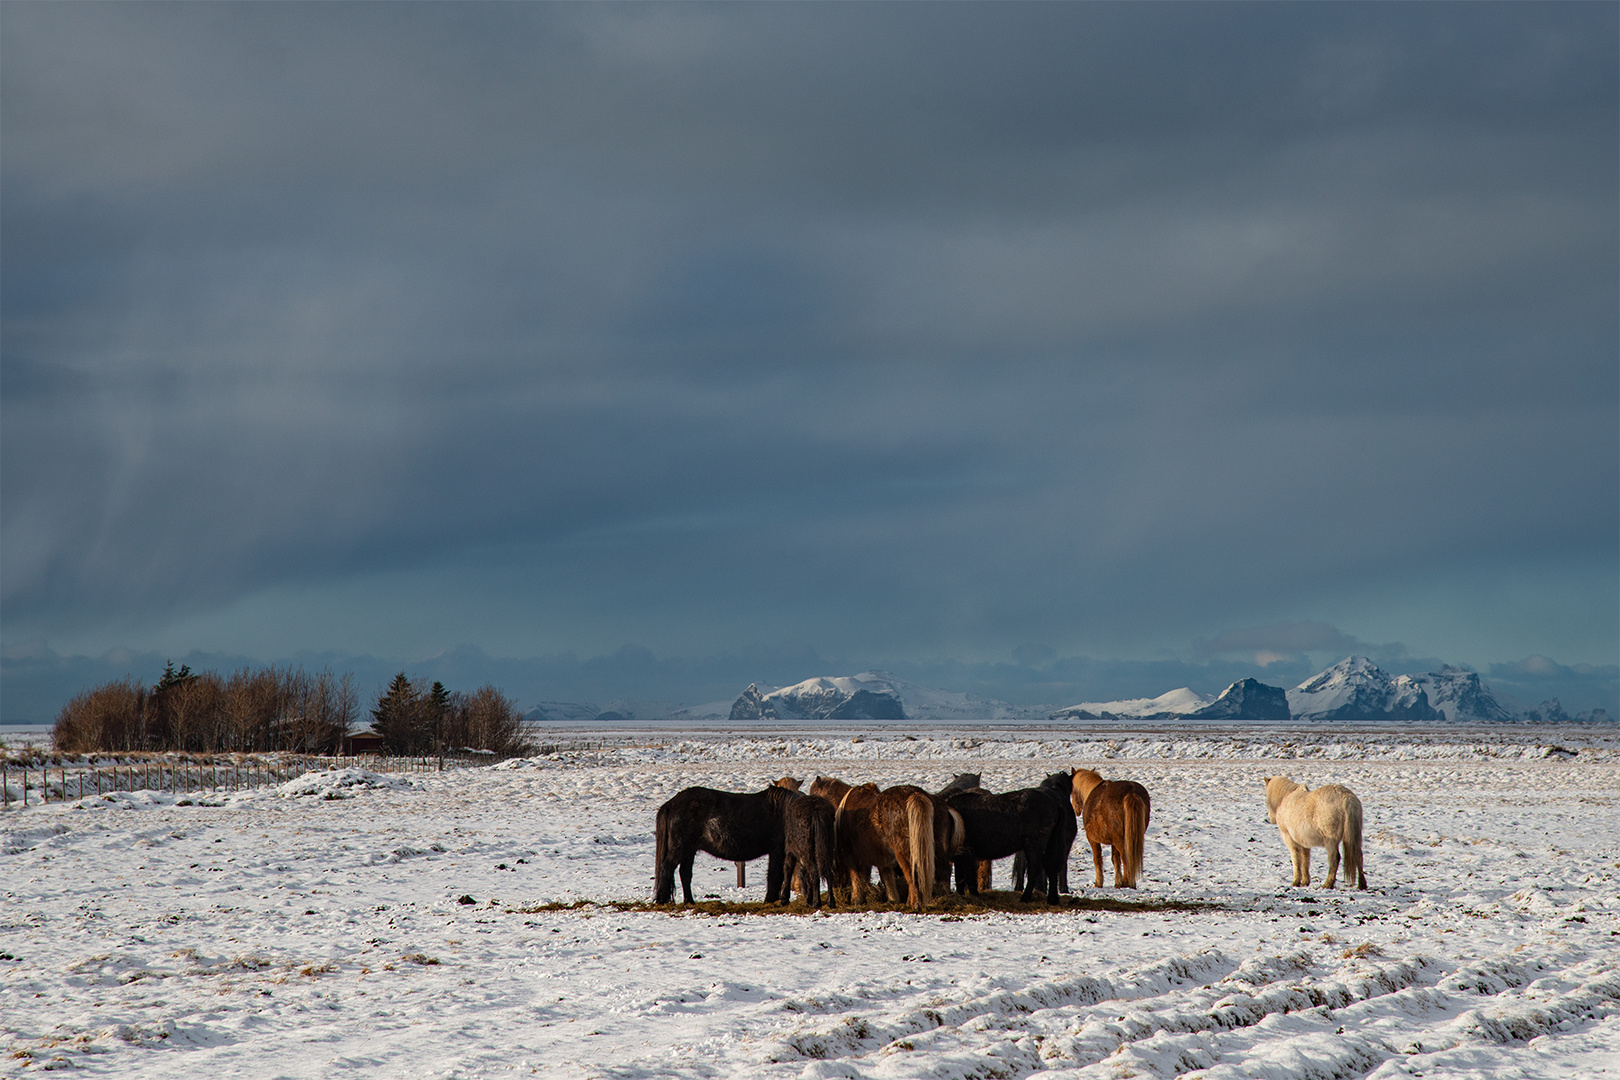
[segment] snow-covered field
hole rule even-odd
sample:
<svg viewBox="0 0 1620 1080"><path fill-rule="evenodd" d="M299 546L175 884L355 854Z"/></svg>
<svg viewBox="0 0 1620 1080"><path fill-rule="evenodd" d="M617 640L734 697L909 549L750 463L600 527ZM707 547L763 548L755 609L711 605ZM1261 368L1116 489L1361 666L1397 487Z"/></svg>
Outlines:
<svg viewBox="0 0 1620 1080"><path fill-rule="evenodd" d="M179 805L175 795L140 792L8 812L0 824L0 1076L58 1068L139 1077L505 1076L722 1077L1585 1077L1620 1076L1620 741L1603 731L1538 728L1498 732L1197 732L1102 735L937 732L692 738L422 775L385 776L354 769L307 775L276 788ZM656 806L685 785L754 790L781 774L940 785L958 770L979 771L996 791L1025 785L1058 768L1084 764L1147 784L1154 799L1142 890L1092 889L1089 850L1075 850L1073 907L1021 915L948 904L935 913L680 913L613 905L649 899ZM1289 860L1264 814L1261 779L1271 773L1352 786L1367 807L1367 893L1289 888ZM728 902L762 897L763 863L739 891L732 866L700 855L694 887Z"/></svg>

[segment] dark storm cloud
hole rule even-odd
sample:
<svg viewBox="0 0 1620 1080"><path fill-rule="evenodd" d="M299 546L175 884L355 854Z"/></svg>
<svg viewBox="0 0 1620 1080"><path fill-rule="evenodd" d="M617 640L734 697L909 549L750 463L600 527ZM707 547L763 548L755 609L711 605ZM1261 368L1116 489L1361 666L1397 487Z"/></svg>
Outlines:
<svg viewBox="0 0 1620 1080"><path fill-rule="evenodd" d="M465 582L468 608L517 589L532 592L534 633L552 648L588 622L602 639L732 653L752 641L811 642L832 656L1006 655L1013 646L1131 652L1316 616L1320 591L1409 582L1448 568L1611 564L1617 542L1616 10L1611 6L1106 5L956 6L10 5L0 11L3 91L3 554L7 637L72 635L119 622L146 626L278 589L334 586L377 572ZM1602 598L1579 618L1614 645ZM390 627L352 649L391 648Z"/></svg>

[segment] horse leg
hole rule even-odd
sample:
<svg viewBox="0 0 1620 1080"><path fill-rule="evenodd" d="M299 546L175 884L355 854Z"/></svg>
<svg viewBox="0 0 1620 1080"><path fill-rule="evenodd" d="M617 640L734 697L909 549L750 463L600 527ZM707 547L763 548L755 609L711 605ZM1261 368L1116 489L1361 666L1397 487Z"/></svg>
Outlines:
<svg viewBox="0 0 1620 1080"><path fill-rule="evenodd" d="M765 902L769 903L775 901L781 896L783 888L783 874L784 852L780 846L769 852L767 864L767 888Z"/></svg>
<svg viewBox="0 0 1620 1080"><path fill-rule="evenodd" d="M975 877L977 868L971 856L964 856L955 860L953 865L957 892L962 895L967 895L977 892Z"/></svg>
<svg viewBox="0 0 1620 1080"><path fill-rule="evenodd" d="M1307 846L1299 847L1300 875L1299 886L1308 887L1310 883L1310 870L1311 848Z"/></svg>
<svg viewBox="0 0 1620 1080"><path fill-rule="evenodd" d="M1340 859L1340 847L1338 841L1330 841L1327 848L1328 869L1324 887L1331 890L1335 888Z"/></svg>
<svg viewBox="0 0 1620 1080"><path fill-rule="evenodd" d="M851 899L852 905L859 906L865 902L865 892L864 887L868 881L864 871L858 871L852 867L849 871Z"/></svg>
<svg viewBox="0 0 1620 1080"><path fill-rule="evenodd" d="M1035 876L1033 872L1027 872L1024 887L1020 895L1021 902L1028 903L1032 900L1035 889ZM1033 848L1026 848L1024 853L1026 870L1031 871L1038 864L1039 856Z"/></svg>
<svg viewBox="0 0 1620 1080"><path fill-rule="evenodd" d="M694 903L694 899L691 884L693 865L695 855L689 855L679 863L679 872L685 903L689 905Z"/></svg>
<svg viewBox="0 0 1620 1080"><path fill-rule="evenodd" d="M879 877L883 884L886 897L891 902L900 902L904 899L901 890L902 879L895 866L879 868ZM909 874L905 880L909 882Z"/></svg>
<svg viewBox="0 0 1620 1080"><path fill-rule="evenodd" d="M803 880L796 880L795 876L798 869L798 860L795 855L790 852L785 855L783 865L783 885L780 897L780 905L787 906L790 902L793 891L797 887L802 897L807 894L809 890L805 888Z"/></svg>
<svg viewBox="0 0 1620 1080"><path fill-rule="evenodd" d="M1114 888L1124 887L1124 878L1123 859L1120 847L1117 843L1110 846L1110 852L1114 874Z"/></svg>
<svg viewBox="0 0 1620 1080"><path fill-rule="evenodd" d="M1104 887L1104 874L1102 854L1102 845L1092 841L1091 846L1093 855L1095 872L1095 887L1100 888Z"/></svg>
<svg viewBox="0 0 1620 1080"><path fill-rule="evenodd" d="M1060 885L1063 869L1067 856L1067 847L1055 830L1049 839L1047 850L1044 856L1044 869L1047 882L1047 903L1056 906L1059 902Z"/></svg>

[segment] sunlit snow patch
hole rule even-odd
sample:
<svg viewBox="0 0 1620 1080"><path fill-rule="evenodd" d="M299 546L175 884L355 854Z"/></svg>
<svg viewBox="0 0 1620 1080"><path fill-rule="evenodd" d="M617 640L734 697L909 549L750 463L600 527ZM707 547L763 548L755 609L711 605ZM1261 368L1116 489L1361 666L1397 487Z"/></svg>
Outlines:
<svg viewBox="0 0 1620 1080"><path fill-rule="evenodd" d="M274 790L283 797L315 796L331 800L351 798L356 790L379 789L407 789L413 786L406 777L380 774L361 768L349 767L305 773L280 785Z"/></svg>

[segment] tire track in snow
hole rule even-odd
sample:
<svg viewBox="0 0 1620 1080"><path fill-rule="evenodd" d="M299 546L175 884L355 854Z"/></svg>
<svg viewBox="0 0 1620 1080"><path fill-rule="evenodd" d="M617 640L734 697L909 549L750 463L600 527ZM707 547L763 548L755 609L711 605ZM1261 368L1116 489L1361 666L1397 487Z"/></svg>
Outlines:
<svg viewBox="0 0 1620 1080"><path fill-rule="evenodd" d="M913 1076L925 1060L929 1077L975 1080L1041 1075L1064 1080L1112 1080L1124 1076L1241 1080L1266 1077L1330 1080L1368 1076L1407 1076L1379 1067L1400 1063L1421 1071L1420 1061L1465 1045L1525 1043L1541 1035L1620 1016L1620 972L1612 962L1590 960L1570 966L1568 957L1499 956L1447 972L1425 955L1375 963L1353 957L1332 971L1316 974L1307 954L1248 958L1240 964L1213 949L1110 976L1082 976L1039 982L917 1007L845 1012L832 1024L805 1025L770 1048L769 1062L806 1061L801 1078ZM1559 971L1559 977L1537 979L1541 971Z"/></svg>

